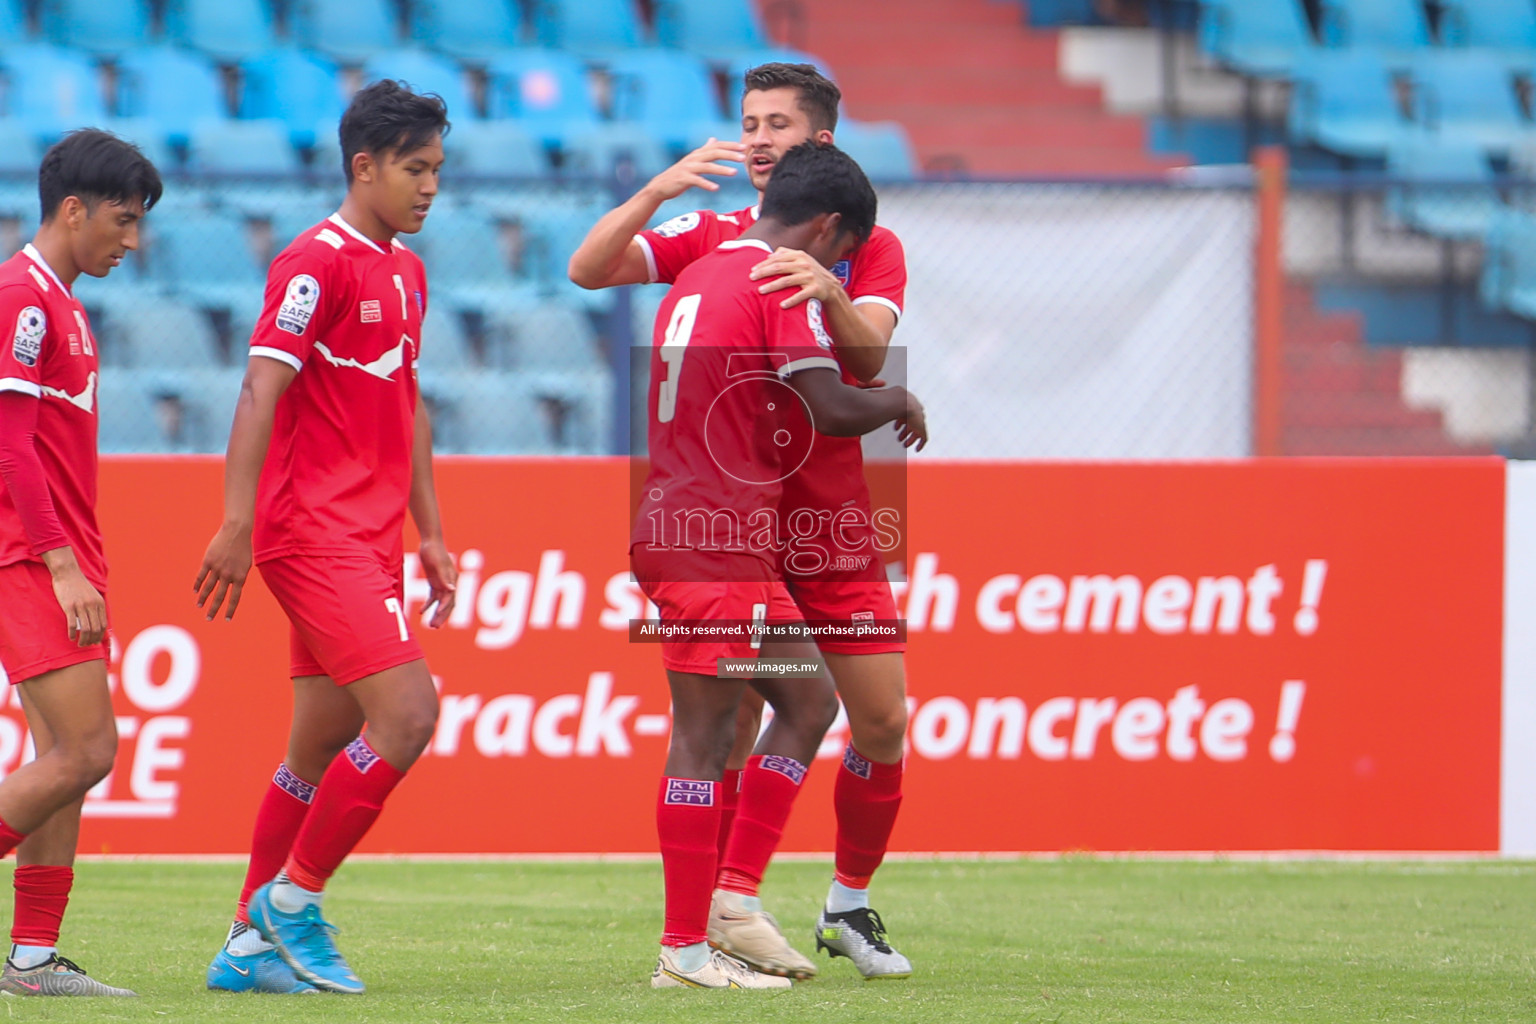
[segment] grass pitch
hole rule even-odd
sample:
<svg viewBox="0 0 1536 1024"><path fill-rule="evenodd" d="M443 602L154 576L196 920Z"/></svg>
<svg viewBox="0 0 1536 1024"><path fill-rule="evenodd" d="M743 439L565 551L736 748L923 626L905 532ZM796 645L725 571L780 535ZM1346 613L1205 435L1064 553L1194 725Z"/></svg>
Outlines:
<svg viewBox="0 0 1536 1024"><path fill-rule="evenodd" d="M1280 1022L1527 1021L1536 1019L1536 863L1205 862L1069 859L1017 862L918 861L888 864L876 879L876 896L894 941L915 963L909 980L865 984L846 961L820 958L822 977L784 993L653 991L648 986L661 914L659 865L646 863L362 862L345 866L327 900L328 915L344 929L338 941L369 990L364 996L239 996L206 992L203 971L223 937L242 867L234 864L82 863L60 950L109 983L136 988L139 1000L0 1000L7 1020L74 1021L537 1022L871 1022ZM810 928L831 869L824 863L774 865L764 897L793 940L810 953Z"/></svg>

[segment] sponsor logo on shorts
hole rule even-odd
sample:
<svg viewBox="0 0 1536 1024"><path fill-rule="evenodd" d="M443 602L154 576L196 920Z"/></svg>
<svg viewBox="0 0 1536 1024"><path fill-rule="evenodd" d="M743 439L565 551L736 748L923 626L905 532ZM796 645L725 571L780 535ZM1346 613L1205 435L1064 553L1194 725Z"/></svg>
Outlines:
<svg viewBox="0 0 1536 1024"><path fill-rule="evenodd" d="M317 787L299 778L289 770L285 763L278 767L272 782L281 789L302 802L307 804L312 803Z"/></svg>
<svg viewBox="0 0 1536 1024"><path fill-rule="evenodd" d="M715 795L716 783L709 781L678 779L668 779L663 804L710 807L715 805Z"/></svg>
<svg viewBox="0 0 1536 1024"><path fill-rule="evenodd" d="M17 362L29 367L36 365L41 352L42 340L46 332L46 318L42 310L35 306L27 306L18 314L13 341L13 355Z"/></svg>
<svg viewBox="0 0 1536 1024"><path fill-rule="evenodd" d="M850 743L845 749L843 764L845 769L856 776L866 780L871 778L872 767L869 761L857 753Z"/></svg>
<svg viewBox="0 0 1536 1024"><path fill-rule="evenodd" d="M381 304L380 300L365 300L360 303L360 322L365 323L376 323L382 320Z"/></svg>
<svg viewBox="0 0 1536 1024"><path fill-rule="evenodd" d="M798 786L803 780L807 770L806 766L794 759L778 755L764 755L760 764L764 770L776 772L788 778Z"/></svg>
<svg viewBox="0 0 1536 1024"><path fill-rule="evenodd" d="M347 756L360 773L366 774L374 764L380 760L379 755L372 750L361 736L349 743L346 749Z"/></svg>
<svg viewBox="0 0 1536 1024"><path fill-rule="evenodd" d="M291 278L287 285L284 299L275 318L276 327L295 335L303 334L314 314L320 294L320 286L315 278L307 274L298 274Z"/></svg>

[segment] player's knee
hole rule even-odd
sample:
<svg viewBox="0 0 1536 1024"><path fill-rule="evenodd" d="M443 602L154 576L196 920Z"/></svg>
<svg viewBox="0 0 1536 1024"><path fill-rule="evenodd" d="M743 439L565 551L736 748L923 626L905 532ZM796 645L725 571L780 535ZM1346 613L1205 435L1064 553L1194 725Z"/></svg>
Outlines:
<svg viewBox="0 0 1536 1024"><path fill-rule="evenodd" d="M98 784L113 770L118 750L118 745L115 727L109 727L95 732L67 750L70 771L77 790L83 792Z"/></svg>
<svg viewBox="0 0 1536 1024"><path fill-rule="evenodd" d="M894 749L899 753L905 738L908 722L908 716L904 701L896 701L875 709L850 714L849 727L855 747L867 756L880 757L881 752L888 752Z"/></svg>
<svg viewBox="0 0 1536 1024"><path fill-rule="evenodd" d="M438 715L438 704L432 702L407 709L396 722L396 729L400 744L418 756L431 741L435 732Z"/></svg>

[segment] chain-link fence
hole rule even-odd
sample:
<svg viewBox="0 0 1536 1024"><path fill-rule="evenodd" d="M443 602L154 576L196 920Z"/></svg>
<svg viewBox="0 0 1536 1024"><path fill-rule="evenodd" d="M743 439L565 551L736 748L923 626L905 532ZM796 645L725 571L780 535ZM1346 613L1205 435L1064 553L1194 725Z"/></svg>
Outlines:
<svg viewBox="0 0 1536 1024"><path fill-rule="evenodd" d="M927 402L934 439L923 458L1206 458L1253 454L1258 384L1255 252L1274 240L1258 238L1257 193L1241 174L1223 183L932 183L882 186L880 218L905 244L910 280L895 343L907 349L911 386ZM1355 175L1293 181L1283 216L1283 309L1277 325L1280 452L1287 454L1420 454L1522 449L1532 434L1531 318L1536 314L1536 197L1527 186L1505 183L1413 183ZM449 179L422 233L407 241L426 261L431 288L420 375L442 452L484 454L615 454L635 450L645 383L631 373L630 346L648 344L662 286L588 292L566 280L565 263L590 226L625 193L608 181ZM340 185L284 179L174 177L146 225L142 248L106 280L82 279L77 289L100 335L103 451L212 452L222 450L269 259L292 237L337 208ZM17 179L0 183L0 248L14 252L36 228L35 184ZM703 203L722 211L750 207L754 193L730 188L714 194L691 192L660 211L657 221Z"/></svg>

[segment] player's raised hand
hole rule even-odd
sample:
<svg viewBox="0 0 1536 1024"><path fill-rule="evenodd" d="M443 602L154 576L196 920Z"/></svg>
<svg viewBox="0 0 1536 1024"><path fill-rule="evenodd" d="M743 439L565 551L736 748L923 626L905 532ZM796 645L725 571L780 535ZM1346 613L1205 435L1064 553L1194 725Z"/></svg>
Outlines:
<svg viewBox="0 0 1536 1024"><path fill-rule="evenodd" d="M731 162L745 164L747 148L743 143L717 140L711 137L707 142L652 179L649 187L663 199L673 199L693 187L716 192L721 186L706 175L729 177L737 174L737 168L726 165Z"/></svg>
<svg viewBox="0 0 1536 1024"><path fill-rule="evenodd" d="M51 564L53 590L66 619L68 635L81 648L99 644L104 640L107 624L105 599L85 577L71 557L67 565L55 570Z"/></svg>
<svg viewBox="0 0 1536 1024"><path fill-rule="evenodd" d="M909 390L906 394L907 406L905 414L895 422L894 427L898 434L898 439L903 446L910 448L915 444L918 452L924 448L928 439L928 433L924 406Z"/></svg>
<svg viewBox="0 0 1536 1024"><path fill-rule="evenodd" d="M433 613L427 624L431 628L439 628L446 623L455 605L456 597L457 567L454 560L441 540L422 541L420 555L423 572L430 586L428 605L435 606Z"/></svg>
<svg viewBox="0 0 1536 1024"><path fill-rule="evenodd" d="M207 621L213 621L222 605L227 601L224 618L228 621L234 617L252 562L251 528L226 524L210 542L194 585L198 608L205 608Z"/></svg>
<svg viewBox="0 0 1536 1024"><path fill-rule="evenodd" d="M827 302L843 287L829 270L803 251L780 247L766 259L754 266L750 276L752 280L775 278L759 287L758 292L765 294L795 288L799 290L779 304L782 309L790 309L812 297Z"/></svg>

